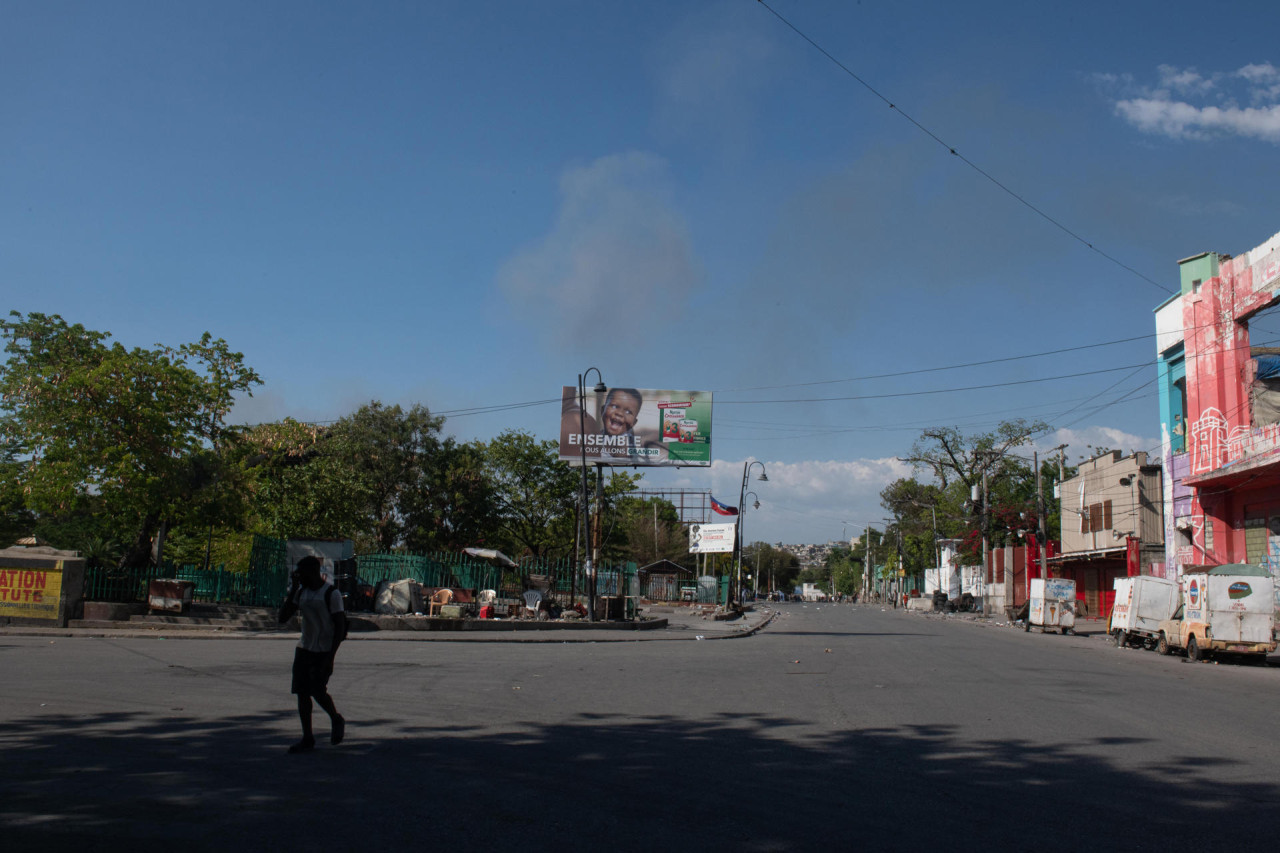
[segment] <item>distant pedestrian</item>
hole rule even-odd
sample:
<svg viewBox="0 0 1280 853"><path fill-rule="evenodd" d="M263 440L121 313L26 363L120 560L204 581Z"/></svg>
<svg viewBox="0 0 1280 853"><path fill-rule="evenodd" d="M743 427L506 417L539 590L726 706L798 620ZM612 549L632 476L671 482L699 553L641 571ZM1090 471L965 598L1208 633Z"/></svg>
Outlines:
<svg viewBox="0 0 1280 853"><path fill-rule="evenodd" d="M293 664L291 693L296 694L303 738L287 750L291 755L314 749L315 740L312 728L313 698L331 719L331 744L340 744L345 734L345 719L340 715L327 691L327 685L332 672L337 649L346 636L347 622L340 592L321 576L321 561L312 555L300 559L292 577L292 586L277 616L281 623L287 622L295 613L301 612L302 629Z"/></svg>

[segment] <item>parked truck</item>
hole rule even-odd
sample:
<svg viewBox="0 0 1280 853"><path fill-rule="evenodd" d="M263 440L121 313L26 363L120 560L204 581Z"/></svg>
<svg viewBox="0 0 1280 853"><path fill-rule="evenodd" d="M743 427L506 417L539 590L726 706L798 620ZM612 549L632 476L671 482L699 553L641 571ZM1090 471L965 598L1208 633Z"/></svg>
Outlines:
<svg viewBox="0 0 1280 853"><path fill-rule="evenodd" d="M1172 617L1160 623L1156 650L1165 655L1184 648L1189 659L1199 661L1212 654L1225 653L1252 657L1260 661L1277 648L1274 633L1275 618L1274 581L1265 567L1250 564L1232 564L1214 567L1184 567L1181 585L1181 604Z"/></svg>
<svg viewBox="0 0 1280 853"><path fill-rule="evenodd" d="M1142 575L1118 578L1114 580L1115 597L1108 630L1117 647L1121 648L1137 645L1153 650L1157 645L1161 622L1172 618L1180 602L1181 591L1178 581L1154 576Z"/></svg>

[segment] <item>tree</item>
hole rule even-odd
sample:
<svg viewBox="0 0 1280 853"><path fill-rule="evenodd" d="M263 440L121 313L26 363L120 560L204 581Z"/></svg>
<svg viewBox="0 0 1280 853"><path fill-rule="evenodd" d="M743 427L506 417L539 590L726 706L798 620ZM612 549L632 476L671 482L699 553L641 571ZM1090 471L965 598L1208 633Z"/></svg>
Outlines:
<svg viewBox="0 0 1280 853"><path fill-rule="evenodd" d="M493 544L513 556L528 554L537 557L563 557L574 553L576 510L580 488L580 472L559 461L557 440L539 441L523 431L507 430L490 442L479 445L484 455L488 475L493 486L497 528Z"/></svg>
<svg viewBox="0 0 1280 853"><path fill-rule="evenodd" d="M364 480L342 455L334 451L330 442L333 430L329 427L306 424L288 418L283 421L259 425L245 431L234 447L235 464L228 467L233 471L226 484L226 491L243 496L245 502L242 527L276 538L358 538L367 520L366 508L369 501Z"/></svg>
<svg viewBox="0 0 1280 853"><path fill-rule="evenodd" d="M475 443L460 444L449 437L439 444L429 465L425 467L421 487L406 494L401 505L406 530L405 545L416 550L458 550L473 546L495 547L499 544L500 506L497 489L486 468L486 455L483 445Z"/></svg>
<svg viewBox="0 0 1280 853"><path fill-rule="evenodd" d="M830 549L824 561L824 567L831 581L835 594L851 595L861 588L864 571L863 558L853 553L849 548L841 546Z"/></svg>
<svg viewBox="0 0 1280 853"><path fill-rule="evenodd" d="M765 579L765 585L772 583L772 588L788 591L796 585L801 569L799 560L795 555L762 542L756 542L743 548L743 564L752 566L754 570L758 570L759 577Z"/></svg>
<svg viewBox="0 0 1280 853"><path fill-rule="evenodd" d="M931 513L936 514L938 536L962 539L960 554L963 562L976 563L981 561L982 526L985 520L989 545L996 547L1018 540L1018 532L1036 532L1037 513L1035 473L1032 467L1011 451L1050 429L1046 422L1018 420L1002 422L994 432L965 435L955 428L943 427L925 430L914 444L910 455L902 459L932 473L934 482L922 484L913 479L897 480L881 493L882 504L896 515L903 539L902 550L903 566L909 573L937 561L935 556L926 556L926 548L932 549ZM1048 513L1046 527L1050 540L1058 535L1057 512ZM1042 475L1057 475L1048 460L1042 462ZM1051 479L1045 479L1045 491L1051 489ZM980 492L985 473L986 493ZM970 496L976 491L979 496L976 502Z"/></svg>
<svg viewBox="0 0 1280 853"><path fill-rule="evenodd" d="M969 488L981 484L983 472L991 470L1015 448L1025 444L1033 437L1051 430L1049 425L1042 421L1027 422L1024 418L1001 422L994 432L965 435L956 427L937 427L924 430L913 445L910 455L900 460L931 471L940 488L945 490L957 479Z"/></svg>
<svg viewBox="0 0 1280 853"><path fill-rule="evenodd" d="M689 537L679 518L679 512L671 502L660 498L645 499L623 494L617 497L610 513L613 523L606 539L607 547L606 556L611 559L634 562L642 567L665 559L689 567L693 562L689 553ZM610 486L616 491L619 485L611 481Z"/></svg>
<svg viewBox="0 0 1280 853"><path fill-rule="evenodd" d="M57 315L11 313L9 320L0 321L8 361L0 369L0 443L21 463L15 477L29 509L46 513L66 512L95 498L131 543L121 562L137 564L148 561L153 538L164 522L186 512L211 483L203 474L204 454L215 453L234 433L225 422L238 392L247 394L262 381L224 341L205 333L196 344L127 349L118 343L108 344L109 334L68 323Z"/></svg>
<svg viewBox="0 0 1280 853"><path fill-rule="evenodd" d="M428 488L428 472L440 459L441 442L439 436L443 419L431 415L427 408L416 404L406 411L398 405L387 406L374 400L333 425L325 451L333 455L338 466L349 471L358 484L361 507L357 530L371 540L374 547L387 551L401 544L407 529L405 509L411 495L418 495Z"/></svg>
<svg viewBox="0 0 1280 853"><path fill-rule="evenodd" d="M26 507L19 478L23 467L16 459L12 449L0 448L0 548L8 547L24 536L28 535L33 531L35 524L35 515Z"/></svg>

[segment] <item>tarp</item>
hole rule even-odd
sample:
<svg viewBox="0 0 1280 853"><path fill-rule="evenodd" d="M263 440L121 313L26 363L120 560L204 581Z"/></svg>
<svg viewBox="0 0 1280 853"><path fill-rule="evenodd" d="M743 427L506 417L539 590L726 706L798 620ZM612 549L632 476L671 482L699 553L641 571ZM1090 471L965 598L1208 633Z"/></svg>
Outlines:
<svg viewBox="0 0 1280 853"><path fill-rule="evenodd" d="M1253 564L1238 563L1210 567L1194 566L1183 566L1182 574L1208 574L1222 576L1272 577L1270 571L1264 566Z"/></svg>
<svg viewBox="0 0 1280 853"><path fill-rule="evenodd" d="M464 553L498 566L505 568L516 568L517 564L501 552L493 549L484 549L471 547L464 549Z"/></svg>
<svg viewBox="0 0 1280 853"><path fill-rule="evenodd" d="M1280 355L1263 355L1255 358L1256 370L1256 379L1280 379Z"/></svg>
<svg viewBox="0 0 1280 853"><path fill-rule="evenodd" d="M422 611L422 600L421 587L417 582L410 579L380 583L375 596L375 611L380 614L393 615Z"/></svg>

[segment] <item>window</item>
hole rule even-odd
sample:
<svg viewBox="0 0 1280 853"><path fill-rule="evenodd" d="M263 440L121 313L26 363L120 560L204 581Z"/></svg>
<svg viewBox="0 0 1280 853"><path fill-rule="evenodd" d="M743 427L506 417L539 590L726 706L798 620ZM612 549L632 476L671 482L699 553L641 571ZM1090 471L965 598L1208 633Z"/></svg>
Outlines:
<svg viewBox="0 0 1280 853"><path fill-rule="evenodd" d="M1246 553L1247 563L1261 564L1266 561L1268 540L1267 518L1263 517L1246 518L1244 522Z"/></svg>
<svg viewBox="0 0 1280 853"><path fill-rule="evenodd" d="M1107 500L1103 502L1091 504L1088 508L1088 512L1081 515L1081 533L1098 532L1104 532L1110 530L1112 526L1112 501Z"/></svg>

